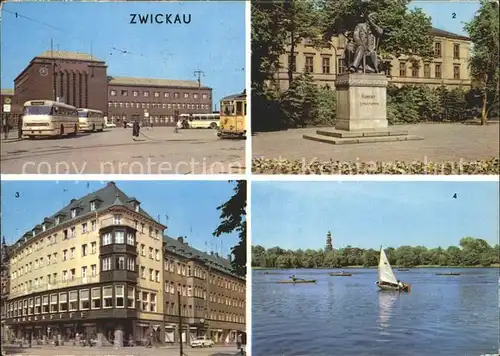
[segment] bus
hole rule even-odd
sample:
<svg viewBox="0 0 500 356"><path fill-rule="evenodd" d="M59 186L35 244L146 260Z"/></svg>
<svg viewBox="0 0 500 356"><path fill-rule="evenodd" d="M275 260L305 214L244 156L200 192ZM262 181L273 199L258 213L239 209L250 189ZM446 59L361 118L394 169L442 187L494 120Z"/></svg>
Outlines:
<svg viewBox="0 0 500 356"><path fill-rule="evenodd" d="M179 115L180 120L188 124L182 126L185 128L204 128L217 129L220 124L220 118L219 113L213 113L209 114L183 114Z"/></svg>
<svg viewBox="0 0 500 356"><path fill-rule="evenodd" d="M101 132L103 131L106 125L103 112L102 111L84 108L78 108L79 126L80 131L94 132L97 130Z"/></svg>
<svg viewBox="0 0 500 356"><path fill-rule="evenodd" d="M24 103L24 111L23 118L22 135L31 139L37 136L56 136L60 137L64 135L76 135L78 131L78 112L76 108L70 105L50 100L32 100Z"/></svg>
<svg viewBox="0 0 500 356"><path fill-rule="evenodd" d="M220 129L218 133L219 138L246 138L246 122L247 108L246 89L242 93L228 96L221 99L220 104L220 123L221 121Z"/></svg>

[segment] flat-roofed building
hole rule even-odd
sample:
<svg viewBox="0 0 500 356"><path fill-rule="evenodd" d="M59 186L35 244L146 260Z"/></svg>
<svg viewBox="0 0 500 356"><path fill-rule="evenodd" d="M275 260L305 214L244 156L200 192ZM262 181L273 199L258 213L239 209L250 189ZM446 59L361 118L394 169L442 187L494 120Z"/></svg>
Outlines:
<svg viewBox="0 0 500 356"><path fill-rule="evenodd" d="M471 81L468 66L470 56L471 40L467 37L438 29L432 28L431 33L434 39L433 43L435 57L429 61L420 60L417 66L413 66L406 56L390 59L391 69L387 74L389 82L398 86L422 84L434 87L444 85L451 88L456 87L471 88ZM288 67L292 66L295 77L301 73L309 73L318 85L327 85L331 88L335 89L335 80L338 74L342 74L347 70L341 58L346 44L346 39L343 35L339 37L332 37L330 46L326 46L322 48L315 48L312 41L308 39L297 45L294 51L295 55L292 58L289 46L280 58L280 69L277 76L281 90L286 90L288 86Z"/></svg>
<svg viewBox="0 0 500 356"><path fill-rule="evenodd" d="M116 77L110 76L108 80L108 114L110 122L120 125L125 121L131 122L138 121L144 125L165 126L174 126L179 114L212 113L212 89L191 80L178 80L143 78Z"/></svg>

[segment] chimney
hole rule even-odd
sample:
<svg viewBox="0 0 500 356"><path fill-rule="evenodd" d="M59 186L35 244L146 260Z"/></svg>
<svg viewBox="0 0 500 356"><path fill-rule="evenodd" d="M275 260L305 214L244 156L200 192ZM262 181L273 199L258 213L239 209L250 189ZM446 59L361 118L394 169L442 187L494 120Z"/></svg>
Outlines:
<svg viewBox="0 0 500 356"><path fill-rule="evenodd" d="M110 182L109 181L107 185L108 187L111 186L115 186L115 182L111 181Z"/></svg>
<svg viewBox="0 0 500 356"><path fill-rule="evenodd" d="M216 251L215 256L217 258L219 258L219 255Z"/></svg>
<svg viewBox="0 0 500 356"><path fill-rule="evenodd" d="M71 204L77 201L77 199L73 198L72 200L71 198L70 204Z"/></svg>
<svg viewBox="0 0 500 356"><path fill-rule="evenodd" d="M232 255L230 254L228 254L227 258L231 263L232 261Z"/></svg>
<svg viewBox="0 0 500 356"><path fill-rule="evenodd" d="M183 243L184 243L184 241L183 237L178 237L177 240L178 242Z"/></svg>
<svg viewBox="0 0 500 356"><path fill-rule="evenodd" d="M212 252L211 250L210 255L213 256L214 254L213 250Z"/></svg>

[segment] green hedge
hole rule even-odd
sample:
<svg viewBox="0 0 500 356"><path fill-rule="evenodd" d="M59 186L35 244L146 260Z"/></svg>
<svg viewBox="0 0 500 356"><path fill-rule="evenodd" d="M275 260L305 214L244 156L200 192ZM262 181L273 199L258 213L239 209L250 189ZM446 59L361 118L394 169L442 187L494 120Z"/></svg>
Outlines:
<svg viewBox="0 0 500 356"><path fill-rule="evenodd" d="M316 161L308 162L304 160L268 159L260 158L262 159L254 159L252 163L252 172L259 174L308 174L343 175L374 174L389 174L396 175L400 174L421 175L485 175L500 174L500 166L498 157L489 160L462 162L447 162L443 163L427 162L422 162L418 161L407 163L401 161L387 162L382 162L378 161L370 163L356 162L343 162L330 160L325 162Z"/></svg>

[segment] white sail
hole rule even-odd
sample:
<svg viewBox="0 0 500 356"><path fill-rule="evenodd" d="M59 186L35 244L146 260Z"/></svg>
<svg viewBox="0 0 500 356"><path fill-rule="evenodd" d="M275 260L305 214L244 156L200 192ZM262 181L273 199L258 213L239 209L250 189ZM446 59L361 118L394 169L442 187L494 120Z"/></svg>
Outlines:
<svg viewBox="0 0 500 356"><path fill-rule="evenodd" d="M378 269L378 275L379 281L384 282L396 284L398 283L396 278L391 267L387 257L383 249L381 247L380 253L380 257Z"/></svg>

